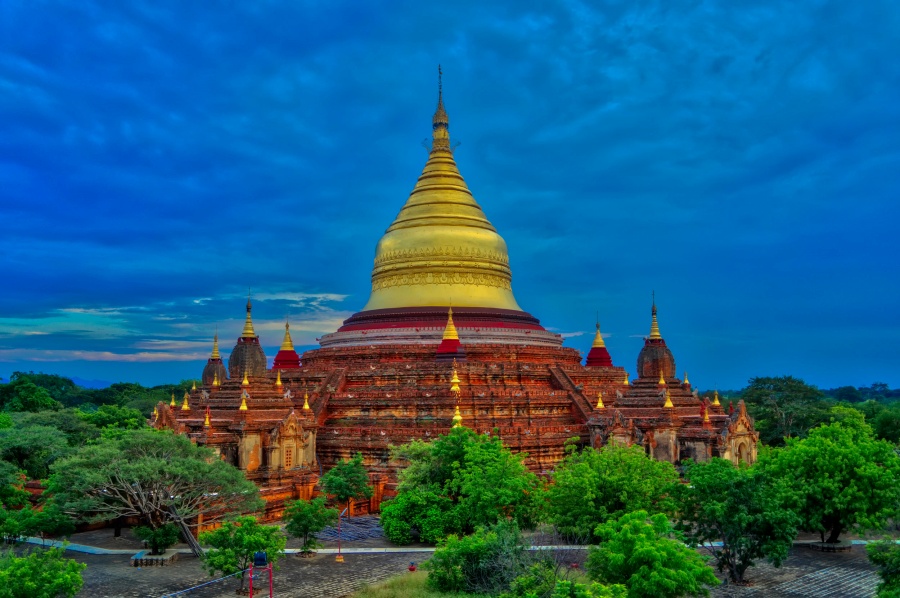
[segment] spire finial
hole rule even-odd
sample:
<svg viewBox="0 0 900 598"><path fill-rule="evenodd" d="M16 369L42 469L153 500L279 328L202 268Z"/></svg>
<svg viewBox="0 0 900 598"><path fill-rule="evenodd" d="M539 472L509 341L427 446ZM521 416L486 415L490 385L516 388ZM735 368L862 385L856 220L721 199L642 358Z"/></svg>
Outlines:
<svg viewBox="0 0 900 598"><path fill-rule="evenodd" d="M283 385L281 378L281 371L279 368L277 371L277 375L276 384L275 382L276 387L282 387Z"/></svg>
<svg viewBox="0 0 900 598"><path fill-rule="evenodd" d="M248 299L246 307L246 315L244 327L241 336L243 338L254 338L256 335L253 326L251 314L252 308L252 304L250 295L248 290Z"/></svg>
<svg viewBox="0 0 900 598"><path fill-rule="evenodd" d="M596 409L603 409L604 405L602 401L602 391L598 391L597 398L597 402Z"/></svg>
<svg viewBox="0 0 900 598"><path fill-rule="evenodd" d="M219 351L218 342L217 327L216 325L216 330L214 336L214 340L213 347L210 359L221 359Z"/></svg>
<svg viewBox="0 0 900 598"><path fill-rule="evenodd" d="M453 321L452 305L448 310L448 318L444 333L443 332L442 340L459 340L458 332Z"/></svg>
<svg viewBox="0 0 900 598"><path fill-rule="evenodd" d="M302 409L307 411L311 409L308 402L309 398L308 392L304 392L304 403Z"/></svg>
<svg viewBox="0 0 900 598"><path fill-rule="evenodd" d="M655 304L655 291L653 292L652 309L652 314L651 329L649 337L651 339L662 339L659 329L657 317L657 308Z"/></svg>
<svg viewBox="0 0 900 598"><path fill-rule="evenodd" d="M600 329L599 318L596 324L596 331L592 346L592 348L605 348L605 343L601 334Z"/></svg>
<svg viewBox="0 0 900 598"><path fill-rule="evenodd" d="M717 389L714 392L714 399L712 403L713 406L718 406L722 403L720 403L719 395Z"/></svg>
<svg viewBox="0 0 900 598"><path fill-rule="evenodd" d="M285 326L285 332L282 345L281 344L280 350L285 351L294 351L294 347L292 342L292 338L289 330L290 326L288 321L286 321Z"/></svg>
<svg viewBox="0 0 900 598"><path fill-rule="evenodd" d="M449 136L449 118L444 107L442 97L442 70L440 64L438 68L439 78L439 94L437 107L433 117L433 141L431 151L440 150L450 151Z"/></svg>
<svg viewBox="0 0 900 598"><path fill-rule="evenodd" d="M665 399L664 408L674 408L674 404L672 402L670 394L668 388L665 393Z"/></svg>

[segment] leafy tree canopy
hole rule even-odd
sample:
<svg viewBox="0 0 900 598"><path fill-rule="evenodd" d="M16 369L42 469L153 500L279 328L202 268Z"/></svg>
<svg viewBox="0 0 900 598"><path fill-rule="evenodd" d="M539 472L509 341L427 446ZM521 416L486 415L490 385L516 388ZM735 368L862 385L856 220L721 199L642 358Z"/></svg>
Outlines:
<svg viewBox="0 0 900 598"><path fill-rule="evenodd" d="M0 409L9 412L33 412L45 410L55 410L61 408L62 404L54 400L47 390L38 386L28 378L20 377L5 385L0 386Z"/></svg>
<svg viewBox="0 0 900 598"><path fill-rule="evenodd" d="M590 448L570 454L557 465L553 483L548 490L548 509L550 521L563 533L584 540L597 539L593 533L599 524L634 510L643 510L653 513L670 513L674 505L670 494L678 484L679 478L674 466L668 462L651 460L638 445L630 447L607 445L597 450Z"/></svg>
<svg viewBox="0 0 900 598"><path fill-rule="evenodd" d="M708 587L720 584L712 569L699 554L672 537L673 528L664 514L648 515L647 511L636 511L623 515L620 519L601 524L595 532L602 542L598 547L591 547L586 567L589 576L596 581L609 584L624 584L628 589L628 598L675 598L685 596L705 596L709 594Z"/></svg>
<svg viewBox="0 0 900 598"><path fill-rule="evenodd" d="M263 507L257 487L237 469L221 460L208 448L193 444L188 438L165 431L143 429L126 431L116 438L103 438L93 445L82 447L74 454L55 463L48 488L53 500L64 511L79 519L93 521L132 516L141 518L153 528L169 522L194 519L202 514L208 523L231 513L252 512Z"/></svg>
<svg viewBox="0 0 900 598"><path fill-rule="evenodd" d="M350 516L350 500L355 499L371 498L373 490L369 484L369 478L363 463L363 457L361 453L357 453L352 459L340 461L319 480L326 494L332 495L340 502L346 502L348 507L348 516Z"/></svg>
<svg viewBox="0 0 900 598"><path fill-rule="evenodd" d="M43 479L48 477L50 465L71 451L65 434L56 428L47 426L29 426L21 428L11 428L0 430L0 459L11 463L24 472L28 479Z"/></svg>
<svg viewBox="0 0 900 598"><path fill-rule="evenodd" d="M213 548L203 555L204 565L212 576L220 571L224 576L247 570L252 562L254 553L260 551L266 552L269 562L274 563L283 556L286 543L285 537L277 526L260 525L254 516L244 516L231 521L227 521L218 529L200 534L199 541ZM245 573L240 573L240 590L244 589Z"/></svg>
<svg viewBox="0 0 900 598"><path fill-rule="evenodd" d="M883 579L878 588L878 598L900 598L900 545L890 540L881 541L867 545L867 554L871 562L879 567L879 575Z"/></svg>
<svg viewBox="0 0 900 598"><path fill-rule="evenodd" d="M64 548L36 550L22 556L17 556L11 550L0 556L0 598L56 598L60 596L73 597L79 592L83 584L81 572L87 565L64 557Z"/></svg>
<svg viewBox="0 0 900 598"><path fill-rule="evenodd" d="M733 583L743 583L745 572L757 558L765 558L778 567L786 558L794 540L799 519L797 515L783 504L773 483L761 470L747 467L736 467L729 461L716 458L704 463L685 462L685 484L679 485L677 494L679 499L678 522L676 529L683 532L689 546L705 546L715 559L718 570L726 572Z"/></svg>
<svg viewBox="0 0 900 598"><path fill-rule="evenodd" d="M827 411L828 407L824 393L815 387L791 376L780 377L757 377L751 379L741 395L747 406L749 412L755 421L755 426L763 443L775 446L784 445L784 438L797 437L805 437L809 430L828 419Z"/></svg>
<svg viewBox="0 0 900 598"><path fill-rule="evenodd" d="M286 523L285 529L288 534L302 541L301 551L306 552L312 552L318 545L315 535L327 527L337 522L338 510L325 507L325 497L318 497L309 501L299 500L288 503L285 508L283 519Z"/></svg>
<svg viewBox="0 0 900 598"><path fill-rule="evenodd" d="M465 427L458 427L430 442L416 441L394 449L393 456L410 464L399 474L398 497L382 506L382 523L389 539L396 543L409 543L414 531L418 532L422 541L433 542L450 533L470 533L478 526L489 525L503 519L512 518L522 527L532 527L539 519L544 498L543 483L522 464L525 455L512 453L498 437L478 434Z"/></svg>
<svg viewBox="0 0 900 598"><path fill-rule="evenodd" d="M70 447L79 447L95 440L100 436L100 430L95 426L84 419L82 412L76 409L67 408L54 411L42 411L34 413L13 413L13 419L17 428L22 429L37 426L55 428L64 434Z"/></svg>
<svg viewBox="0 0 900 598"><path fill-rule="evenodd" d="M138 429L146 427L146 419L139 410L127 407L121 407L117 405L102 405L94 411L88 412L81 412L81 417L90 424L99 428L106 428L108 427L129 430Z"/></svg>
<svg viewBox="0 0 900 598"><path fill-rule="evenodd" d="M772 477L784 481L782 498L801 516L801 529L821 533L823 541L837 542L841 533L850 529L861 531L881 529L887 519L895 515L900 504L900 458L890 443L875 439L870 426L865 423L863 415L851 408L839 406L832 408L833 422L813 429L806 439L789 439L785 448L763 455L759 465Z"/></svg>

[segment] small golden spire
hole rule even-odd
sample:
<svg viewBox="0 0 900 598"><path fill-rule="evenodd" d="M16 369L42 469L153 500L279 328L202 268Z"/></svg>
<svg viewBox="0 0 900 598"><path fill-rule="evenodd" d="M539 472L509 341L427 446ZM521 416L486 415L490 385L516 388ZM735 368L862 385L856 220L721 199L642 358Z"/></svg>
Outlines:
<svg viewBox="0 0 900 598"><path fill-rule="evenodd" d="M245 324L241 336L243 338L253 338L256 336L254 330L251 315L252 305L249 295L248 300L246 307L246 315Z"/></svg>
<svg viewBox="0 0 900 598"><path fill-rule="evenodd" d="M442 339L445 340L459 340L458 333L453 321L452 314L452 306L448 310L448 318L444 333Z"/></svg>
<svg viewBox="0 0 900 598"><path fill-rule="evenodd" d="M204 424L204 427L209 428L211 424L210 423L210 411L208 405L206 409Z"/></svg>
<svg viewBox="0 0 900 598"><path fill-rule="evenodd" d="M187 391L184 393L183 402L181 409L183 411L189 411L190 407L188 402L189 398L189 394Z"/></svg>
<svg viewBox="0 0 900 598"><path fill-rule="evenodd" d="M709 411L708 407L707 407L704 402L703 409L703 420L701 420L705 423L709 423L710 421L709 415Z"/></svg>
<svg viewBox="0 0 900 598"><path fill-rule="evenodd" d="M605 348L605 344L602 336L600 332L599 320L596 324L596 333L593 341L592 348Z"/></svg>
<svg viewBox="0 0 900 598"><path fill-rule="evenodd" d="M307 392L305 392L304 395L304 399L303 410L309 410L311 409L308 402L309 396Z"/></svg>
<svg viewBox="0 0 900 598"><path fill-rule="evenodd" d="M667 385L663 374L663 370L661 367L660 371L660 375L658 383L658 385L663 386Z"/></svg>
<svg viewBox="0 0 900 598"><path fill-rule="evenodd" d="M630 384L629 379L629 375L626 371L625 376L624 385L627 386L631 385Z"/></svg>
<svg viewBox="0 0 900 598"><path fill-rule="evenodd" d="M192 386L191 390L194 391L198 390L197 389L196 385L196 381L192 381Z"/></svg>
<svg viewBox="0 0 900 598"><path fill-rule="evenodd" d="M242 393L241 398L242 399L241 404L239 408L239 411L247 411L248 409L246 399L250 397L245 389Z"/></svg>
<svg viewBox="0 0 900 598"><path fill-rule="evenodd" d="M210 358L214 360L217 359L221 359L218 345L218 341L217 328L214 336L214 340L212 352Z"/></svg>
<svg viewBox="0 0 900 598"><path fill-rule="evenodd" d="M689 386L690 384L686 370L684 373L684 379L683 381L684 385Z"/></svg>
<svg viewBox="0 0 900 598"><path fill-rule="evenodd" d="M289 322L285 322L285 332L283 342L279 350L286 351L294 351L294 347L292 341L289 329Z"/></svg>
<svg viewBox="0 0 900 598"><path fill-rule="evenodd" d="M651 329L649 337L651 339L662 339L659 329L657 317L657 309L655 303L655 293L654 291L652 309L652 314Z"/></svg>
<svg viewBox="0 0 900 598"><path fill-rule="evenodd" d="M604 405L602 401L602 391L598 391L597 398L597 403L596 408L599 409L603 409Z"/></svg>
<svg viewBox="0 0 900 598"><path fill-rule="evenodd" d="M442 99L442 72L440 64L438 68L439 76L439 95L437 107L433 117L433 141L431 151L440 150L450 151L449 136L449 118L444 107Z"/></svg>
<svg viewBox="0 0 900 598"><path fill-rule="evenodd" d="M175 407L176 405L174 393L174 390L171 395L170 407Z"/></svg>
<svg viewBox="0 0 900 598"><path fill-rule="evenodd" d="M455 413L452 419L452 427L455 428L461 427L462 423L462 418L459 407L459 405L457 402L455 409Z"/></svg>
<svg viewBox="0 0 900 598"><path fill-rule="evenodd" d="M718 393L716 388L714 392L714 398L712 404L714 406L720 406L720 402Z"/></svg>
<svg viewBox="0 0 900 598"><path fill-rule="evenodd" d="M282 383L280 370L281 369L277 370L277 375L276 384L275 382L276 387L282 387Z"/></svg>
<svg viewBox="0 0 900 598"><path fill-rule="evenodd" d="M220 384L217 373L217 371L214 371L214 378L212 384L213 387L218 387Z"/></svg>
<svg viewBox="0 0 900 598"><path fill-rule="evenodd" d="M450 391L458 397L460 393L460 380L458 376L457 369L457 364L454 358L453 366Z"/></svg>
<svg viewBox="0 0 900 598"><path fill-rule="evenodd" d="M247 374L246 370L245 370L243 378L241 385L242 387L246 387L250 385Z"/></svg>
<svg viewBox="0 0 900 598"><path fill-rule="evenodd" d="M665 398L666 400L664 406L666 408L673 408L674 404L672 403L670 393L668 389L667 389L665 394Z"/></svg>
<svg viewBox="0 0 900 598"><path fill-rule="evenodd" d="M154 407L153 413L152 415L153 419L157 419L158 417L158 411L156 407Z"/></svg>

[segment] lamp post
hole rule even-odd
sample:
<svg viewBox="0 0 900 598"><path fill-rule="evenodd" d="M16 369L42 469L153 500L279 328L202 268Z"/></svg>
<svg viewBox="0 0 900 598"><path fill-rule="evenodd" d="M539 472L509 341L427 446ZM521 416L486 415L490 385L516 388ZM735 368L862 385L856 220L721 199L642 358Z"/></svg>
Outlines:
<svg viewBox="0 0 900 598"><path fill-rule="evenodd" d="M267 553L263 551L258 551L254 553L252 564L250 568L249 591L249 598L253 598L254 594L253 582L255 569L260 569L268 572L269 598L273 598L273 589L272 564L267 561Z"/></svg>
<svg viewBox="0 0 900 598"><path fill-rule="evenodd" d="M338 526L337 530L338 534L338 553L335 559L336 562L340 563L344 563L344 558L341 552L341 518L346 514L348 509L346 508L339 514L338 521Z"/></svg>

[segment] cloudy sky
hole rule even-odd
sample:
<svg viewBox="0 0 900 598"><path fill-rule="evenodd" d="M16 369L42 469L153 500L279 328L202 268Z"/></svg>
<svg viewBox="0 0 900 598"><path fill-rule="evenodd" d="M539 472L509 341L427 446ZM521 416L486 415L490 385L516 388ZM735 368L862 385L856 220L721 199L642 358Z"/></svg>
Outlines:
<svg viewBox="0 0 900 598"><path fill-rule="evenodd" d="M708 1L510 2L128 2L4 0L0 8L0 377L17 370L45 371L99 380L159 383L200 375L216 325L226 352L240 332L247 289L253 288L257 329L271 358L280 343L283 320L290 315L297 344L309 346L366 303L375 244L402 206L424 164L440 63L457 162L476 198L509 245L517 302L578 349L588 349L597 311L614 361L631 371L649 323L650 295L655 289L663 335L696 386L740 389L752 376L791 374L823 387L881 381L900 387L900 264L900 6L893 0L769 2Z"/></svg>

